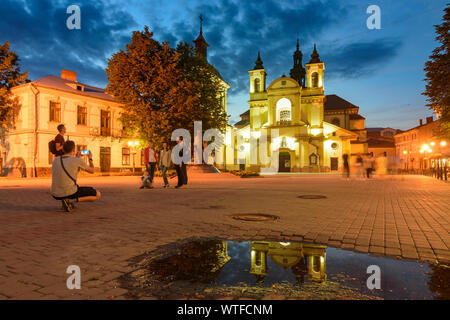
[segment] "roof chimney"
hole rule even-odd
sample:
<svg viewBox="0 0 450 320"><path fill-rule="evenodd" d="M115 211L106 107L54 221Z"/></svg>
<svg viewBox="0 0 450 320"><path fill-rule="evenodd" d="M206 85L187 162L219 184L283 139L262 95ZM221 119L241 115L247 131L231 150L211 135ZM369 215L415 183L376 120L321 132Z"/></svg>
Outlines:
<svg viewBox="0 0 450 320"><path fill-rule="evenodd" d="M72 81L77 82L77 73L73 71L67 70L61 70L61 78L63 79Z"/></svg>
<svg viewBox="0 0 450 320"><path fill-rule="evenodd" d="M427 117L426 120L427 125L428 124L433 122L433 117L431 116L432 117Z"/></svg>
<svg viewBox="0 0 450 320"><path fill-rule="evenodd" d="M423 120L421 119L419 119L420 125L421 127L423 124Z"/></svg>

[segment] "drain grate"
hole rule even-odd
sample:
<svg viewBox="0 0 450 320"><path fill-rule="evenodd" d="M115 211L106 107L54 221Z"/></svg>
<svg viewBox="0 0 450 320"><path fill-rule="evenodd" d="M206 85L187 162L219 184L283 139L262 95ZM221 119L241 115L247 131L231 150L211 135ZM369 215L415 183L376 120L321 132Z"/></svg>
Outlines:
<svg viewBox="0 0 450 320"><path fill-rule="evenodd" d="M327 198L326 196L322 195L302 195L298 196L298 198L305 199L322 199Z"/></svg>
<svg viewBox="0 0 450 320"><path fill-rule="evenodd" d="M244 214L236 214L232 215L232 218L236 220L253 221L273 221L279 219L279 217L275 215L265 214L257 213L253 214L251 213L248 213Z"/></svg>

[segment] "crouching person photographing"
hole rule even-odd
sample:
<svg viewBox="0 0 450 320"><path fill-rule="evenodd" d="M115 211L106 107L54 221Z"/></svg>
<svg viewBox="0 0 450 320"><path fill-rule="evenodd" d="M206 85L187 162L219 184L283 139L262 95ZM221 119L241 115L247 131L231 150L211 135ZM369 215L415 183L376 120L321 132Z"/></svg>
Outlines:
<svg viewBox="0 0 450 320"><path fill-rule="evenodd" d="M89 150L87 153L89 161L89 165L82 159L76 156L75 155L75 143L72 141L66 141L63 145L64 155L55 158L52 164L52 180L51 193L54 198L62 201L63 210L70 212L74 207L73 203L69 200L75 200L78 202L90 202L97 201L102 195L92 187L82 187L78 186L77 181L78 173L80 169L90 173L94 173L94 167L92 157L92 155Z"/></svg>

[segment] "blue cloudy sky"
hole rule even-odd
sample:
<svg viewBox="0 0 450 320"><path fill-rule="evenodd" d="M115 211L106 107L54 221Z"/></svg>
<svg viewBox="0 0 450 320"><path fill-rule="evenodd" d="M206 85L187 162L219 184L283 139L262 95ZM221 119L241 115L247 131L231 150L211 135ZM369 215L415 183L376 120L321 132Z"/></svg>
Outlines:
<svg viewBox="0 0 450 320"><path fill-rule="evenodd" d="M168 41L174 46L179 41L191 41L197 37L199 29L199 13L204 15L204 35L209 44L208 58L232 87L229 93L228 112L231 116L230 122L234 124L248 107L248 70L252 68L259 49L268 75L268 84L283 74L288 75L292 65L292 56L298 35L306 63L309 59L315 42L326 69L325 89L327 94L337 94L360 107L360 113L366 117L366 127L388 126L403 129L417 126L418 119L432 114L425 106L423 65L436 45L433 25L440 23L447 0L347 0L247 0L243 1L231 0L184 1L180 0L78 0L0 0L0 42L10 41L12 47L20 56L23 69L29 71L31 80L50 74L58 75L62 68L77 71L79 81L103 87L107 82L104 69L111 54L123 48L130 40L132 30L141 30L147 24L158 40ZM66 26L66 8L73 3L81 7L81 30L68 30ZM366 27L367 7L374 4L381 8L381 30L370 30Z"/></svg>

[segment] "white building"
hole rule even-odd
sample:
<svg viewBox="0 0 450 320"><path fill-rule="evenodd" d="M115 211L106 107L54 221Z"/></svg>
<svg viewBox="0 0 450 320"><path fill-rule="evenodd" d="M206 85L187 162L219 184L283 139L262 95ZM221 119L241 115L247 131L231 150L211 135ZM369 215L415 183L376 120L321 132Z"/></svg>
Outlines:
<svg viewBox="0 0 450 320"><path fill-rule="evenodd" d="M142 166L140 150L132 150L128 145L129 139L124 138L122 134L122 124L120 120L121 106L115 101L113 97L105 93L104 89L94 87L78 82L76 73L68 70L61 70L61 77L49 76L12 88L12 92L19 100L21 106L14 122L14 127L7 135L0 137L0 157L2 161L2 175L22 177L29 177L45 175L50 173L53 157L48 148L48 142L54 139L58 132L56 127L60 124L65 124L67 131L65 139L73 140L76 144L78 149L89 149L92 153L96 170L103 172L131 171L133 166L133 151L138 151L134 162L137 167Z"/></svg>

